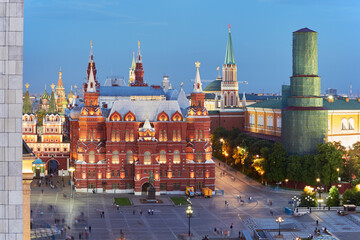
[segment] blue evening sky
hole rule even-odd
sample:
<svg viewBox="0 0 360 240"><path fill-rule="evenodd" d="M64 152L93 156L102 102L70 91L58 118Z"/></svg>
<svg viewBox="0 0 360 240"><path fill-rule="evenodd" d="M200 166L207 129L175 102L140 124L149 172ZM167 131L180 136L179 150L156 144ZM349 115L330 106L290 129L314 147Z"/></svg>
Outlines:
<svg viewBox="0 0 360 240"><path fill-rule="evenodd" d="M124 77L128 81L128 70L131 64L132 52L137 50L137 42L141 40L141 48L145 73L144 78L148 83L160 85L164 74L168 75L173 86L178 89L182 80L187 93L191 90L196 69L194 62L201 61L200 74L203 80L214 80L217 76L216 67L223 65L229 24L231 22L234 53L238 69L238 81L248 81L248 85L239 84L239 91L279 93L282 84L289 83L289 78L292 74L292 32L306 26L318 32L319 66L319 74L322 78L322 93L328 88L337 88L340 93L349 93L349 86L352 81L354 95L360 90L360 0L282 0L192 1L188 0L176 1L160 1L138 0L134 1L102 0L26 0L24 11L24 83L30 82L30 93L43 93L44 85L57 84L59 67L63 72L63 80L66 91L70 92L70 84L81 86L85 78L91 39L93 40L95 60L98 72L98 79L102 85L107 76L115 75ZM204 81L203 86L209 83Z"/></svg>

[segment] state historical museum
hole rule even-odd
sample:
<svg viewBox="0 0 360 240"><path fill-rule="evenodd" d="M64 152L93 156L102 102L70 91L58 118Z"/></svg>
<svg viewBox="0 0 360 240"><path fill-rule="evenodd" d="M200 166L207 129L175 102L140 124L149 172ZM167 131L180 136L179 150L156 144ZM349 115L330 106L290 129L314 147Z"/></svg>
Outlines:
<svg viewBox="0 0 360 240"><path fill-rule="evenodd" d="M83 192L134 193L138 195L146 191L149 186L149 175L154 176L153 186L156 190L156 194L165 193L184 193L186 186L193 186L198 192L204 187L215 189L215 165L212 159L212 149L210 139L210 118L204 104L205 95L202 91L202 85L199 72L200 63L196 63L197 70L190 105L182 88L179 92L169 87L168 77L164 77L163 86L149 86L143 79L144 73L139 43L138 52L130 69L129 84L120 84L116 79L107 82L101 87L96 77L97 71L95 65L92 45L90 54L87 72L87 81L83 84L84 102L75 102L66 113L66 124L69 129L70 139L70 154L71 162L75 169L74 178L76 191Z"/></svg>

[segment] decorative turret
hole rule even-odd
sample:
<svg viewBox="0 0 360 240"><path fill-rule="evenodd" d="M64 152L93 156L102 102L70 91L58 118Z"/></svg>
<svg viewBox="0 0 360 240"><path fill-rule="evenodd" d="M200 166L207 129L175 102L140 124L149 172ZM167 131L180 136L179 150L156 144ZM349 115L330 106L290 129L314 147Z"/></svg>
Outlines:
<svg viewBox="0 0 360 240"><path fill-rule="evenodd" d="M197 61L195 64L197 69L196 74L195 81L193 87L193 91L191 94L191 106L201 108L205 107L204 106L205 93L202 92L202 85L199 72L200 62Z"/></svg>
<svg viewBox="0 0 360 240"><path fill-rule="evenodd" d="M224 107L237 107L240 105L240 101L238 93L237 71L237 67L235 63L232 43L231 34L231 26L229 23L229 31L227 45L226 50L225 59L222 70L223 70L223 79L221 83L221 100L223 104Z"/></svg>
<svg viewBox="0 0 360 240"><path fill-rule="evenodd" d="M57 111L62 114L64 114L68 103L66 97L66 95L62 80L62 72L60 67L58 83L56 87L56 91L55 93L57 97L56 102L57 107Z"/></svg>
<svg viewBox="0 0 360 240"><path fill-rule="evenodd" d="M128 84L129 86L135 82L135 72L136 66L135 57L134 53L135 54L133 51L133 56L131 68L129 70L129 80Z"/></svg>
<svg viewBox="0 0 360 240"><path fill-rule="evenodd" d="M163 76L162 85L164 92L167 92L168 91L170 86L169 85L169 77L166 75Z"/></svg>
<svg viewBox="0 0 360 240"><path fill-rule="evenodd" d="M57 113L56 104L54 90L55 86L53 83L51 86L52 90L51 97L50 96L50 101L48 111L48 113Z"/></svg>
<svg viewBox="0 0 360 240"><path fill-rule="evenodd" d="M91 40L91 48L90 52L89 61L87 72L87 82L84 86L85 93L86 92L96 92L97 90L97 86L98 84L96 80L96 71L94 59L93 52L93 43Z"/></svg>
<svg viewBox="0 0 360 240"><path fill-rule="evenodd" d="M27 83L25 84L26 88L26 91L24 100L23 109L23 114L32 113L32 107L30 98L28 90L29 86L29 84Z"/></svg>
<svg viewBox="0 0 360 240"><path fill-rule="evenodd" d="M148 113L146 116L146 119L142 127L139 128L139 139L142 141L149 141L154 140L155 136L155 128L153 127L152 126L148 118Z"/></svg>
<svg viewBox="0 0 360 240"><path fill-rule="evenodd" d="M242 103L242 108L245 109L246 107L246 99L245 92L243 92Z"/></svg>
<svg viewBox="0 0 360 240"><path fill-rule="evenodd" d="M144 84L143 77L144 73L142 61L142 57L140 49L140 40L138 43L138 52L136 60L135 77L135 82L130 86L148 86L145 82Z"/></svg>

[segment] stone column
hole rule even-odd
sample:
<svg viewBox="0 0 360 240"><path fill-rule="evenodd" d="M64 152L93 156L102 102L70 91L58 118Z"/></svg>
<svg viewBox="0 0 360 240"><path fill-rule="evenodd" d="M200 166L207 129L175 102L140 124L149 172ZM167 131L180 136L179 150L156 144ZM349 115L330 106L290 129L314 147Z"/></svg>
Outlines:
<svg viewBox="0 0 360 240"><path fill-rule="evenodd" d="M1 0L0 5L0 114L0 214L0 239L11 239L18 240L23 239L23 218L22 167L22 106L23 84L22 78L23 70L23 0Z"/></svg>
<svg viewBox="0 0 360 240"><path fill-rule="evenodd" d="M30 213L31 209L30 204L31 201L30 196L31 192L30 185L32 181L32 176L34 174L30 174L31 176L31 178L29 179L23 179L23 239L26 240L30 240L30 231L31 233L30 224L31 215Z"/></svg>

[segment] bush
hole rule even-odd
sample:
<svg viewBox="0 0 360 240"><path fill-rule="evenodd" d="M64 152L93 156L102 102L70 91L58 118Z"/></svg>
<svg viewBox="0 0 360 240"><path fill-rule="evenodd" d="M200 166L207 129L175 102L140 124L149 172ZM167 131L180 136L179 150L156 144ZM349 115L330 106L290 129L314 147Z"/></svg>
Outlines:
<svg viewBox="0 0 360 240"><path fill-rule="evenodd" d="M354 188L346 190L343 196L342 200L343 204L351 204L360 205L360 191L359 191Z"/></svg>
<svg viewBox="0 0 360 240"><path fill-rule="evenodd" d="M338 190L339 189L334 186L330 189L329 194L329 196L326 201L326 205L329 207L338 206L340 206L340 195Z"/></svg>

